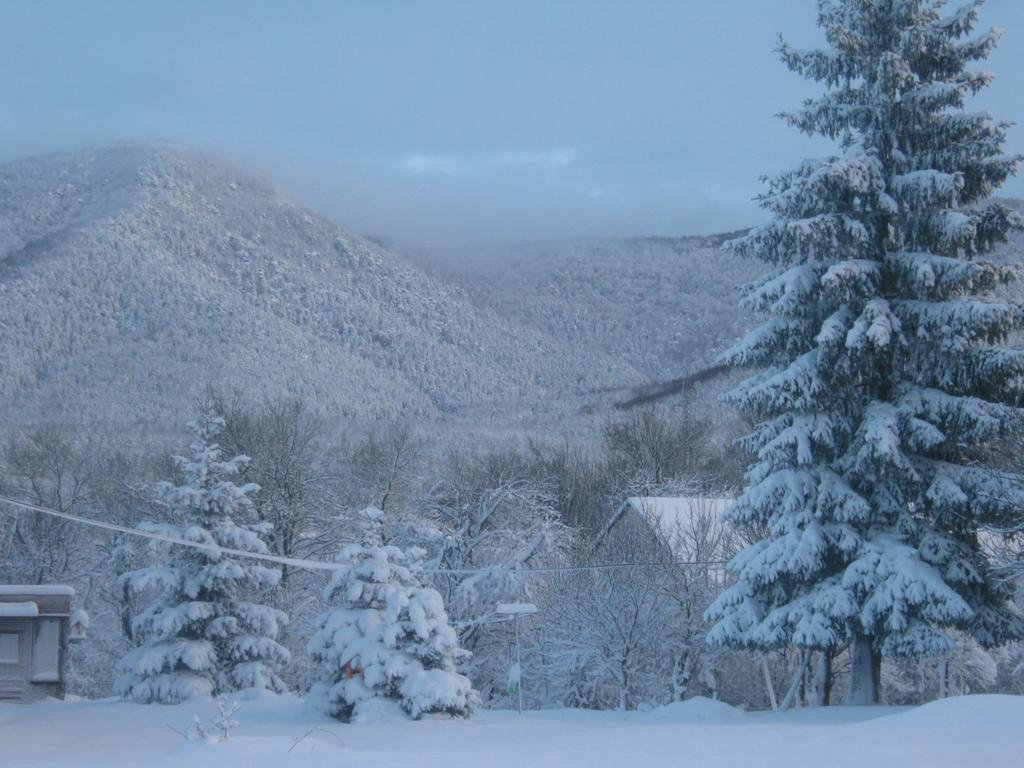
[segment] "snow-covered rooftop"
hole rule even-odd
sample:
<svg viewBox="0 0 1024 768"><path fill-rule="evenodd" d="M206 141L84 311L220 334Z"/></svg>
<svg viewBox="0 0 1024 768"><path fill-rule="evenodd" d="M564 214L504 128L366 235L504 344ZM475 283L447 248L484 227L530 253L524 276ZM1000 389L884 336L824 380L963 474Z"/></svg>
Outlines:
<svg viewBox="0 0 1024 768"><path fill-rule="evenodd" d="M38 607L35 602L12 602L6 603L0 602L0 618L33 618L38 617L39 613Z"/></svg>
<svg viewBox="0 0 1024 768"><path fill-rule="evenodd" d="M0 585L0 597L7 596L20 596L25 595L48 596L60 595L61 596L72 596L76 593L73 587L64 585Z"/></svg>
<svg viewBox="0 0 1024 768"><path fill-rule="evenodd" d="M538 611L537 605L530 603L498 603L496 607L496 613L504 615L525 614L532 614Z"/></svg>
<svg viewBox="0 0 1024 768"><path fill-rule="evenodd" d="M692 525L695 519L711 516L716 522L732 502L731 498L695 497L629 497L625 503L634 511L655 526L670 544L676 540L681 531Z"/></svg>

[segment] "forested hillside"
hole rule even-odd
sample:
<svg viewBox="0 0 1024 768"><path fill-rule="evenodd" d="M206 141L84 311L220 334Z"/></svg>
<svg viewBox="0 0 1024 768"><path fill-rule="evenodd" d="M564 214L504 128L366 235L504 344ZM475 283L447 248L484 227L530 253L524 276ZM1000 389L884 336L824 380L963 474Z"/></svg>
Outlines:
<svg viewBox="0 0 1024 768"><path fill-rule="evenodd" d="M570 339L574 345L614 356L640 370L647 379L671 378L709 365L716 352L739 337L752 321L749 313L737 310L738 290L763 268L720 252L723 236L707 237L570 240L519 244L489 255L484 268L450 270L451 279L465 286L469 295L483 307L494 310L507 319L542 332Z"/></svg>
<svg viewBox="0 0 1024 768"><path fill-rule="evenodd" d="M340 417L404 414L429 420L466 409L502 416L544 410L591 389L640 382L641 376L625 361L575 346L550 333L521 326L469 301L461 288L443 283L402 259L289 201L267 184L213 158L172 146L122 146L13 162L0 167L0 396L4 418L24 423L44 417L110 423L170 423L210 383L238 389L254 398L292 395Z"/></svg>
<svg viewBox="0 0 1024 768"><path fill-rule="evenodd" d="M481 257L433 269L355 235L291 201L268 183L218 159L174 146L125 145L16 161L0 166L0 406L11 424L45 420L87 422L119 429L135 423L165 428L209 385L241 391L253 399L295 396L338 418L393 416L457 423L486 416L492 428L535 425L545 419L575 416L582 410L604 413L639 385L667 380L703 369L752 324L753 316L737 307L738 291L764 268L721 251L722 237L599 239L525 243L490 249ZM713 382L701 395L710 403L721 387ZM1009 258L1021 248L1016 239L998 257Z"/></svg>

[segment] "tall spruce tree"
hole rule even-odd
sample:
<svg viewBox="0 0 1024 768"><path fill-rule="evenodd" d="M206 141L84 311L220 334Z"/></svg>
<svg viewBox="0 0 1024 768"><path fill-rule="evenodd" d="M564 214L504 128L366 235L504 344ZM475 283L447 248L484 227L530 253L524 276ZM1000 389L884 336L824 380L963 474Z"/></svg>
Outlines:
<svg viewBox="0 0 1024 768"><path fill-rule="evenodd" d="M115 690L124 697L142 703L177 703L197 696L214 695L251 688L282 692L286 689L276 670L290 659L289 652L274 639L289 618L281 611L253 600L263 589L277 585L281 572L220 551L220 546L264 555L269 551L263 539L267 524L246 525L243 519L257 485L237 485L232 480L248 459L241 455L225 461L215 441L224 420L206 411L190 426L195 435L190 457L175 457L183 475L183 484L160 483L156 494L167 506L174 523L143 525L145 529L211 547L207 549L176 546L167 565L141 569L124 575L129 585L139 593L155 589L159 595L132 623L140 645L124 657Z"/></svg>
<svg viewBox="0 0 1024 768"><path fill-rule="evenodd" d="M1018 422L1024 353L1005 344L1021 324L1021 307L996 295L1015 273L981 258L1021 223L1006 206L988 199L1019 163L1002 151L1007 125L984 113L965 111L965 100L991 82L993 75L969 68L997 45L998 30L976 35L977 1L949 13L935 0L820 0L818 18L828 44L824 50L801 51L780 43L781 59L790 69L825 86L824 93L785 118L792 127L836 141L841 153L771 178L760 201L774 221L724 245L731 252L767 261L775 270L745 291L744 303L769 319L723 357L728 363L762 369L726 396L758 424L745 443L757 458L748 473L748 486L729 513L732 522L762 533L731 565L739 580L710 607L711 642L742 648L852 649L849 703L878 703L881 656L923 656L948 651L952 642L944 627L962 629L986 647L1020 635L1021 627L979 546L978 527L1014 516L1022 501L1019 478L998 473L985 464L986 447L1004 430Z"/></svg>

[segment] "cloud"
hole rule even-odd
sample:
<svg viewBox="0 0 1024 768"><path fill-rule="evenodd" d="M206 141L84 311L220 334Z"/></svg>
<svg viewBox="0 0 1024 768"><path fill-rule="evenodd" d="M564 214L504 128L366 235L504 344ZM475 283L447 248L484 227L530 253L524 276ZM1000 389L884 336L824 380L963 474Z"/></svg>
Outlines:
<svg viewBox="0 0 1024 768"><path fill-rule="evenodd" d="M556 169L570 166L575 162L579 154L577 148L558 148L547 150L520 150L471 155L415 153L400 158L391 165L393 169L401 173L420 175L468 176L496 169Z"/></svg>
<svg viewBox="0 0 1024 768"><path fill-rule="evenodd" d="M456 156L446 155L413 154L402 158L393 165L396 170L416 175L425 174L438 174L451 176L458 175L463 164Z"/></svg>
<svg viewBox="0 0 1024 768"><path fill-rule="evenodd" d="M636 197L635 193L623 185L606 185L589 187L585 191L585 195L587 199L603 203L619 203L631 200Z"/></svg>
<svg viewBox="0 0 1024 768"><path fill-rule="evenodd" d="M538 152L534 151L506 152L494 157L494 165L509 167L520 167L560 168L571 165L575 160L578 154L578 150L574 148L566 148Z"/></svg>

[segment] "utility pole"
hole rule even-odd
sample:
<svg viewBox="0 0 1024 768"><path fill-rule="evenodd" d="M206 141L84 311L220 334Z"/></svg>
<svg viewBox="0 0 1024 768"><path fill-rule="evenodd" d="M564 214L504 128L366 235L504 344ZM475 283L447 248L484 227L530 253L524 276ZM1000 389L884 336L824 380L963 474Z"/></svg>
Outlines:
<svg viewBox="0 0 1024 768"><path fill-rule="evenodd" d="M516 654L516 661L513 668L513 674L509 675L510 688L513 680L518 693L518 711L520 716L523 711L522 670L519 622L520 616L534 614L538 612L537 606L530 603L499 603L496 607L496 612L500 615L511 616L514 623Z"/></svg>

